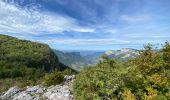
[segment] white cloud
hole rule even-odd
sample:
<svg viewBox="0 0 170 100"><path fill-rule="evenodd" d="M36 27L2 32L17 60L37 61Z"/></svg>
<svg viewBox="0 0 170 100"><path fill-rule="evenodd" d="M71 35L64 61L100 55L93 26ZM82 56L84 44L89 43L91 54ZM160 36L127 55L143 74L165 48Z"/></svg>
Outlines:
<svg viewBox="0 0 170 100"><path fill-rule="evenodd" d="M125 40L110 39L50 39L48 40L39 40L39 41L47 43L54 43L55 45L55 43L59 44L59 43L63 44L72 45L110 45L114 44L112 45L117 44L127 44L130 42Z"/></svg>
<svg viewBox="0 0 170 100"><path fill-rule="evenodd" d="M28 34L40 34L57 33L61 33L65 31L85 32L94 32L95 30L95 29L87 27L80 26L75 19L65 16L50 14L52 13L47 13L38 11L38 9L33 11L32 9L25 8L21 8L13 4L9 4L2 1L0 1L0 32L3 33L9 32L13 33ZM37 7L32 7L35 8Z"/></svg>
<svg viewBox="0 0 170 100"><path fill-rule="evenodd" d="M73 30L79 32L95 32L96 30L97 29L90 28L86 28L76 27L78 28L74 28Z"/></svg>
<svg viewBox="0 0 170 100"><path fill-rule="evenodd" d="M121 18L123 20L130 23L141 22L145 22L151 20L153 18L149 15L136 15L132 16L128 15L122 15Z"/></svg>
<svg viewBox="0 0 170 100"><path fill-rule="evenodd" d="M113 34L117 32L117 30L115 29L104 29L104 32L109 33L113 33Z"/></svg>
<svg viewBox="0 0 170 100"><path fill-rule="evenodd" d="M167 34L163 33L165 34L157 33L137 33L139 34L134 33L132 34L126 34L124 35L128 38L134 38L138 39L136 38L140 39L144 39L148 38L153 39L158 39L156 38L161 39L170 38L170 34Z"/></svg>

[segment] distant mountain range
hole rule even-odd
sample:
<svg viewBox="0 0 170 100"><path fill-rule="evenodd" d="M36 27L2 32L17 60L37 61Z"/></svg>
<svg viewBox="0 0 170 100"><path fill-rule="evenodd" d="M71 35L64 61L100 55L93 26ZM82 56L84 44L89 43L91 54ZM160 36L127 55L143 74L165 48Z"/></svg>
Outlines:
<svg viewBox="0 0 170 100"><path fill-rule="evenodd" d="M122 60L126 60L134 58L138 56L140 52L140 50L133 49L129 48L122 48L124 49L116 50L110 50L105 52L104 54L110 58L112 58Z"/></svg>
<svg viewBox="0 0 170 100"><path fill-rule="evenodd" d="M58 57L60 62L61 62L66 65L71 67L76 70L79 70L84 67L97 64L99 61L100 59L101 61L101 56L104 55L108 56L110 58L122 60L126 61L126 60L134 58L138 56L140 51L135 49L127 48L122 48L124 49L116 50L100 51L75 51L77 52L72 51L68 52L70 51L62 51L54 50L55 53Z"/></svg>

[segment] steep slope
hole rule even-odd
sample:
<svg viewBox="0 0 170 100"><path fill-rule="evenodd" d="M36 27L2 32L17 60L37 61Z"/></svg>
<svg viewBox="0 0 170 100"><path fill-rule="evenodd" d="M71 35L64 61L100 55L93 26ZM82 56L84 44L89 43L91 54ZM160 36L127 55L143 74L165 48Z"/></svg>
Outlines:
<svg viewBox="0 0 170 100"><path fill-rule="evenodd" d="M61 64L58 60L58 58L55 54L52 49L50 49L48 45L35 42L33 42L25 40L20 40L16 38L9 36L4 35L0 35L0 76L8 77L11 76L6 73L12 72L11 73L13 72L17 74L18 74L19 69L21 73L20 74L24 71L28 72L30 70L35 70L40 69L38 70L49 72L55 70L64 70L66 67ZM8 75L3 75L6 74ZM19 76L21 75L16 75Z"/></svg>
<svg viewBox="0 0 170 100"><path fill-rule="evenodd" d="M86 52L80 52L83 57L89 61L94 65L98 63L102 54L104 54L104 51L88 51Z"/></svg>
<svg viewBox="0 0 170 100"><path fill-rule="evenodd" d="M66 65L71 67L72 68L76 70L79 70L83 67L87 66L91 64L92 63L80 55L80 52L64 52L56 50L54 50L55 53L58 57L60 62L61 62Z"/></svg>

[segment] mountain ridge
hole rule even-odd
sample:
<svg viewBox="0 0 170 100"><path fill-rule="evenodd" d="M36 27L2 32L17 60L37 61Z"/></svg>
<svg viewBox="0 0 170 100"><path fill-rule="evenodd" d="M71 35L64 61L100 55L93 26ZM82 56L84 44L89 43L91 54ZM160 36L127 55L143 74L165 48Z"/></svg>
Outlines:
<svg viewBox="0 0 170 100"><path fill-rule="evenodd" d="M58 58L50 47L46 44L24 40L9 36L5 35L0 35L0 73L0 77L11 77L11 75L14 77L23 76L25 76L29 71L32 73L39 70L47 72L50 72L55 70L62 71L68 67L58 61ZM13 74L11 74L11 70L13 73ZM16 75L13 75L14 73ZM24 70L24 74L23 72Z"/></svg>
<svg viewBox="0 0 170 100"><path fill-rule="evenodd" d="M122 60L126 60L134 58L138 56L139 56L140 50L135 49L131 48L121 48L123 49L115 50L110 50L106 51L103 55L105 55L110 58L113 58Z"/></svg>
<svg viewBox="0 0 170 100"><path fill-rule="evenodd" d="M130 48L121 48L123 49L116 50L100 51L66 51L68 52L56 50L54 48L54 51L58 57L60 61L66 65L71 67L72 68L76 70L79 70L83 68L88 66L92 66L96 64L101 60L103 55L105 55L110 58L113 59L125 60L126 62L126 60L134 58L138 56L140 51L141 50L138 50Z"/></svg>

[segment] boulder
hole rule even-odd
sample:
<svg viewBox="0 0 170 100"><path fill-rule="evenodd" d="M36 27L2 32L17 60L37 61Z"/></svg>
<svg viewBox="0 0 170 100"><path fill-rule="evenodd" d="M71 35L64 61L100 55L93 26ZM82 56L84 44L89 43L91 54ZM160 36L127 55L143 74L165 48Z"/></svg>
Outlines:
<svg viewBox="0 0 170 100"><path fill-rule="evenodd" d="M24 91L24 92L19 93L18 95L13 97L13 100L39 100L39 97L37 96L33 96L30 94Z"/></svg>
<svg viewBox="0 0 170 100"><path fill-rule="evenodd" d="M51 87L46 90L48 91L44 93L43 96L45 99L52 100L73 100L73 95L71 93L70 87L65 85L61 86L62 85L57 85L52 87Z"/></svg>
<svg viewBox="0 0 170 100"><path fill-rule="evenodd" d="M1 97L2 100L5 100L10 98L19 92L20 90L17 86L13 86L15 87L12 87L2 96Z"/></svg>
<svg viewBox="0 0 170 100"><path fill-rule="evenodd" d="M69 75L71 76L67 75L65 76L64 77L65 82L66 81L70 81L74 79L75 79L75 75Z"/></svg>
<svg viewBox="0 0 170 100"><path fill-rule="evenodd" d="M43 89L38 85L37 86L29 87L27 87L26 92L31 93L43 93Z"/></svg>

